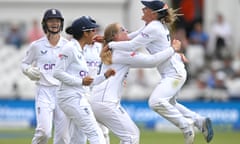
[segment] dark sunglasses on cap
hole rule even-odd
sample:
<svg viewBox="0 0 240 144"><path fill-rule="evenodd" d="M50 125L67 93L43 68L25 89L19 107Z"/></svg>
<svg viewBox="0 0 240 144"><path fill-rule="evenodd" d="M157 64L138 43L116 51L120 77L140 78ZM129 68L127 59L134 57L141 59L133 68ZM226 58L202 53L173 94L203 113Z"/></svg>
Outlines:
<svg viewBox="0 0 240 144"><path fill-rule="evenodd" d="M86 29L82 31L84 32L96 32L96 29L94 29L90 28L92 29Z"/></svg>

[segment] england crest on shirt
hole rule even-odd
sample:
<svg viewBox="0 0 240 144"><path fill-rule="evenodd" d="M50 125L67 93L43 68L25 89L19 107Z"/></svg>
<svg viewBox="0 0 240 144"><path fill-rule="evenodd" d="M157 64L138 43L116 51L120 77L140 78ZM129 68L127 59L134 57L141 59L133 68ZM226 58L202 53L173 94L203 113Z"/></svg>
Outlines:
<svg viewBox="0 0 240 144"><path fill-rule="evenodd" d="M68 57L68 56L63 54L59 54L59 56L58 56L60 59L61 60L67 59Z"/></svg>

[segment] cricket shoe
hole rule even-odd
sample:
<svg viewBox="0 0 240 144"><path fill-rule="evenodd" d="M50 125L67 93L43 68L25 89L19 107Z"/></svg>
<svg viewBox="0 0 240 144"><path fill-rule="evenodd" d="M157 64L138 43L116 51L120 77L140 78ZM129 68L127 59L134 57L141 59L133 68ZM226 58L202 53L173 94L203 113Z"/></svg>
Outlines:
<svg viewBox="0 0 240 144"><path fill-rule="evenodd" d="M195 135L193 126L191 124L189 127L189 131L185 132L184 135L185 144L193 144Z"/></svg>
<svg viewBox="0 0 240 144"><path fill-rule="evenodd" d="M203 122L202 131L203 134L205 139L207 142L208 143L211 141L214 135L214 134L211 121L209 118L205 118Z"/></svg>

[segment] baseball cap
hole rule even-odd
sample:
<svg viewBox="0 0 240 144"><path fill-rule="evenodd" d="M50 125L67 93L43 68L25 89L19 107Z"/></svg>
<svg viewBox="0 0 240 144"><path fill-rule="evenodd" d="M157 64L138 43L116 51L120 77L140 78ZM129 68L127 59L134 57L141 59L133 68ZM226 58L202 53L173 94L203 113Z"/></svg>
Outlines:
<svg viewBox="0 0 240 144"><path fill-rule="evenodd" d="M67 31L65 32L72 35L76 34L81 33L84 31L86 31L99 27L97 24L90 20L88 16L83 16L75 20L74 21L71 26L67 27L65 31Z"/></svg>
<svg viewBox="0 0 240 144"><path fill-rule="evenodd" d="M166 5L163 1L159 0L155 0L151 1L147 0L142 0L141 3L145 6L157 12L159 12L160 11L168 8L167 3Z"/></svg>

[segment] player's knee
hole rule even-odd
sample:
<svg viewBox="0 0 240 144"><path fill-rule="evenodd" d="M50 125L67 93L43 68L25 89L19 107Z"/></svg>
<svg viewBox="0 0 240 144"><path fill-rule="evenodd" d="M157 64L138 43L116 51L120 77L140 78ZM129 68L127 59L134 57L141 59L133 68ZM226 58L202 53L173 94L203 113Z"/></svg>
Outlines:
<svg viewBox="0 0 240 144"><path fill-rule="evenodd" d="M161 109L165 108L165 103L168 103L168 101L163 99L164 100L157 100L159 101L149 99L148 104L151 109L155 111L157 111Z"/></svg>

